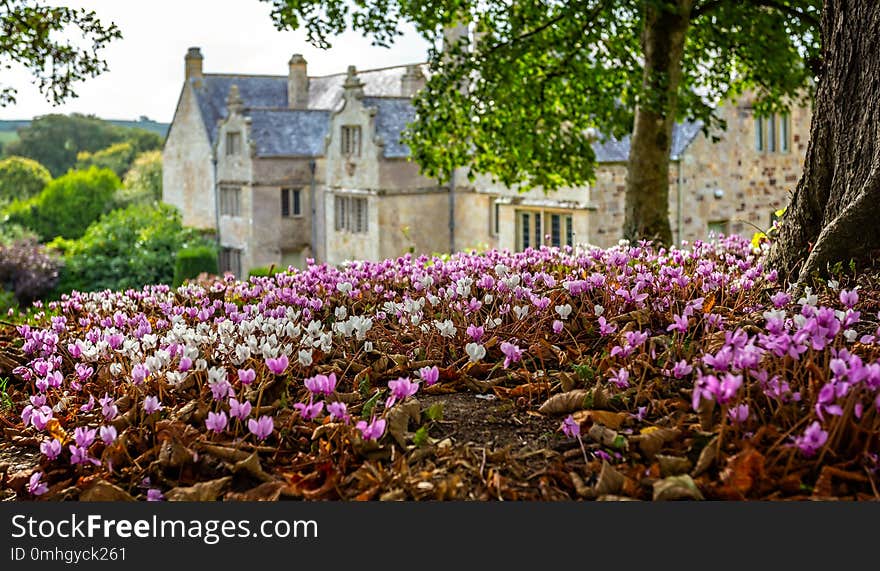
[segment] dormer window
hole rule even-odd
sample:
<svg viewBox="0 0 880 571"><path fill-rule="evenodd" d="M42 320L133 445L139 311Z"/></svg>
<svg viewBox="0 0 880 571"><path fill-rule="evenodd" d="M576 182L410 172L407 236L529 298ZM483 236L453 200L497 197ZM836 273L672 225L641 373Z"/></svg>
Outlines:
<svg viewBox="0 0 880 571"><path fill-rule="evenodd" d="M226 135L226 156L241 154L241 132L228 132Z"/></svg>
<svg viewBox="0 0 880 571"><path fill-rule="evenodd" d="M343 125L341 128L341 155L348 157L359 157L361 154L361 127L356 125Z"/></svg>

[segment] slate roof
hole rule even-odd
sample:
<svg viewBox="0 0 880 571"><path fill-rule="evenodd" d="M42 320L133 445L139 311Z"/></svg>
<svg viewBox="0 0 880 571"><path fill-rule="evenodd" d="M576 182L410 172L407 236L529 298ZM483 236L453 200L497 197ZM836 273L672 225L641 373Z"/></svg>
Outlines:
<svg viewBox="0 0 880 571"><path fill-rule="evenodd" d="M593 143L593 149L596 155L596 159L598 163L621 162L627 162L630 148L630 135L620 139L610 139L604 142ZM701 122L686 122L675 124L673 131L673 138L670 153L671 160L678 160L683 153L700 132L702 126Z"/></svg>
<svg viewBox="0 0 880 571"><path fill-rule="evenodd" d="M383 155L387 158L404 158L409 156L410 152L408 146L400 142L400 137L406 126L415 119L415 111L408 98L398 97L390 98L364 97L362 101L366 107L373 107L377 109L375 120L376 135L380 137L384 143Z"/></svg>
<svg viewBox="0 0 880 571"><path fill-rule="evenodd" d="M310 78L308 110L291 110L287 108L287 76L267 76L224 74L206 74L193 85L199 109L211 142L215 141L218 122L227 116L226 101L231 85L237 85L247 114L252 117L253 133L258 156L317 156L323 154L324 140L328 131L330 113L341 108L346 73ZM408 123L414 119L414 110L408 99L400 96L401 77L406 73L407 65L380 69L359 71L357 76L364 84L364 102L366 106L377 108L376 123L377 134L385 143L384 156L388 158L404 158L409 156L409 148L400 142L400 135ZM593 145L598 163L625 162L628 158L630 140L628 136L619 140L613 139ZM702 124L698 122L685 122L674 125L671 158L676 161L701 130Z"/></svg>
<svg viewBox="0 0 880 571"><path fill-rule="evenodd" d="M251 119L251 135L256 145L256 155L262 157L301 156L320 156L324 154L324 143L330 126L330 111L324 110L258 109L251 109L248 114Z"/></svg>

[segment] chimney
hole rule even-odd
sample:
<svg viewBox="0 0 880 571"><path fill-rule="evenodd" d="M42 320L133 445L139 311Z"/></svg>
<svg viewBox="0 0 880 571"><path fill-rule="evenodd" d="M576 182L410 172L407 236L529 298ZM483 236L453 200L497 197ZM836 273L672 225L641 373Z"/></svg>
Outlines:
<svg viewBox="0 0 880 571"><path fill-rule="evenodd" d="M241 114L244 109L244 104L241 98L239 89L237 84L231 84L226 101L228 110L230 115L235 114Z"/></svg>
<svg viewBox="0 0 880 571"><path fill-rule="evenodd" d="M355 98L359 98L363 96L363 90L364 84L358 77L356 67L350 64L347 69L347 73L346 78L343 84L343 88L347 94L352 94Z"/></svg>
<svg viewBox="0 0 880 571"><path fill-rule="evenodd" d="M307 73L307 62L301 54L294 54L289 61L288 92L288 104L290 109L304 109L308 108L308 102L309 80Z"/></svg>
<svg viewBox="0 0 880 571"><path fill-rule="evenodd" d="M425 77L419 65L409 65L406 69L405 73L401 78L401 95L405 97L412 97L425 86Z"/></svg>
<svg viewBox="0 0 880 571"><path fill-rule="evenodd" d="M188 80L192 78L201 79L203 75L203 71L202 67L203 57L199 47L190 47L187 52L185 58L185 79Z"/></svg>

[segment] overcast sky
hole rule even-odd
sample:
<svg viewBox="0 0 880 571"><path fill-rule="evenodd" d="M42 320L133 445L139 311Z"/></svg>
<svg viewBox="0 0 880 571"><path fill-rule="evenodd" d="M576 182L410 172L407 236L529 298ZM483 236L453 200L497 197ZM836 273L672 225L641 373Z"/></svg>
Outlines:
<svg viewBox="0 0 880 571"><path fill-rule="evenodd" d="M293 53L302 53L308 61L310 76L343 72L349 64L364 69L424 61L428 46L413 30L401 37L391 49L377 48L358 33L349 33L334 40L331 50L321 51L308 44L303 32L280 32L275 29L269 16L271 5L257 0L57 0L50 3L92 8L104 22L116 22L124 37L112 43L103 53L110 71L75 86L79 96L58 107L50 105L32 83L31 77L23 70L4 70L0 82L18 89L17 103L0 109L0 119L26 119L40 114L79 112L111 119L135 119L142 115L163 122L171 121L183 79L184 55L189 46L202 47L204 71L283 75L287 73L287 62Z"/></svg>

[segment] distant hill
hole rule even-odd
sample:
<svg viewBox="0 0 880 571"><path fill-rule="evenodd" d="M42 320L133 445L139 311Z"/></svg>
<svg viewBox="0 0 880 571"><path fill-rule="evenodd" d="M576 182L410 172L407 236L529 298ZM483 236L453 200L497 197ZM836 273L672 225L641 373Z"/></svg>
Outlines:
<svg viewBox="0 0 880 571"><path fill-rule="evenodd" d="M105 121L117 126L129 128L139 128L155 132L165 138L170 125L167 123L161 123L142 116L139 120L120 120L110 119ZM0 145L16 140L18 138L17 129L28 126L31 122L30 120L0 120Z"/></svg>

